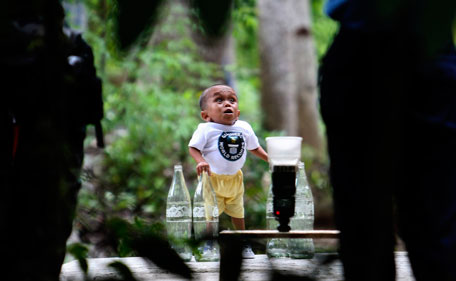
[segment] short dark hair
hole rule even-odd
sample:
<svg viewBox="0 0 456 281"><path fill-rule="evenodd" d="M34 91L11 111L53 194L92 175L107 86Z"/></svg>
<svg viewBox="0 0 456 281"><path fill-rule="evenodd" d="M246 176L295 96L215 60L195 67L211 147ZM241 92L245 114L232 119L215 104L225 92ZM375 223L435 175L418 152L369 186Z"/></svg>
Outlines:
<svg viewBox="0 0 456 281"><path fill-rule="evenodd" d="M207 98L207 94L213 87L220 86L224 86L228 87L232 89L233 88L225 84L219 83L218 84L214 84L204 90L201 94L199 100L199 105L201 110L204 110L206 107ZM233 90L234 92L234 89Z"/></svg>
<svg viewBox="0 0 456 281"><path fill-rule="evenodd" d="M205 89L201 94L199 100L199 105L201 110L204 110L206 108L207 98L207 94L209 91L213 86L210 87Z"/></svg>

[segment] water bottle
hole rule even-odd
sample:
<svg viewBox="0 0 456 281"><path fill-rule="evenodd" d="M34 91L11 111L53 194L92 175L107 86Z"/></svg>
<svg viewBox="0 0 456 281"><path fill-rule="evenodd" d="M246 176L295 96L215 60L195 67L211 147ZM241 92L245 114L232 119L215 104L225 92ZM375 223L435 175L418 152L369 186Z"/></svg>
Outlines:
<svg viewBox="0 0 456 281"><path fill-rule="evenodd" d="M313 230L314 216L314 206L312 193L307 180L303 162L298 163L298 171L296 183L295 206L295 211L294 215L291 219L290 224L292 230ZM297 259L311 259L314 255L314 246L313 239L304 238L302 239L289 239L288 244L288 249L289 257Z"/></svg>
<svg viewBox="0 0 456 281"><path fill-rule="evenodd" d="M196 261L218 261L220 256L219 249L216 239L218 235L219 219L219 212L216 197L207 172L203 172L199 178L197 187L194 195L193 208L193 226L195 238L203 240L198 247L195 256Z"/></svg>
<svg viewBox="0 0 456 281"><path fill-rule="evenodd" d="M288 239L280 238L273 238L267 240L266 253L269 258L283 258L287 257L288 248L287 250ZM277 230L279 223L275 218L273 212L273 200L272 183L271 185L268 194L266 208L266 213L267 229L272 230Z"/></svg>
<svg viewBox="0 0 456 281"><path fill-rule="evenodd" d="M182 166L179 164L174 166L174 174L171 186L170 187L167 199L166 210L166 226L168 235L170 238L172 248L177 252L184 261L190 261L192 257L192 252L190 248L186 243L186 240L191 238L192 217L191 208L191 200L185 181L183 174Z"/></svg>

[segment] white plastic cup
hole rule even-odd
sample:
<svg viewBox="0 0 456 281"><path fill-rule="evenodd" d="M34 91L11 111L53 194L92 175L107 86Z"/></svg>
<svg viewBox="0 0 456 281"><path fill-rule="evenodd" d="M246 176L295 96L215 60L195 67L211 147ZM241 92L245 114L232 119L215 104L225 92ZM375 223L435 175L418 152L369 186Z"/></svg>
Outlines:
<svg viewBox="0 0 456 281"><path fill-rule="evenodd" d="M301 145L302 139L301 137L283 136L279 136L277 137L268 137L266 138L269 163L271 168L274 166L297 166L300 160L301 154Z"/></svg>

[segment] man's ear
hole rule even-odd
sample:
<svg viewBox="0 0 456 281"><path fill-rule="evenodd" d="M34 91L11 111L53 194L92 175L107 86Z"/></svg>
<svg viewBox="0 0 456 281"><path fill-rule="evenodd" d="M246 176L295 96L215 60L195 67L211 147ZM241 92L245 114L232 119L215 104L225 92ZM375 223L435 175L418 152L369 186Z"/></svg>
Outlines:
<svg viewBox="0 0 456 281"><path fill-rule="evenodd" d="M202 119L208 122L210 121L210 118L205 110L203 110L202 112L201 110L201 115Z"/></svg>

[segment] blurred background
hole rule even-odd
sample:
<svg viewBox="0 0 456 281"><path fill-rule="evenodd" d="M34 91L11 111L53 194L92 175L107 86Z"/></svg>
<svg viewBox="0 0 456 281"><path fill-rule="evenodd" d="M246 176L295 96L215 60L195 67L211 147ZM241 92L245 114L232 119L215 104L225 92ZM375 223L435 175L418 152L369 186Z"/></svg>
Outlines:
<svg viewBox="0 0 456 281"><path fill-rule="evenodd" d="M215 83L224 83L233 87L238 95L242 119L253 125L262 146L266 148L265 138L269 136L298 135L303 137L302 157L315 203L315 229L334 229L331 193L328 176L328 161L324 133L325 129L319 115L317 79L318 65L337 28L337 24L323 14L324 0L295 1L253 0L224 1L230 5L213 10L208 18L222 22L220 30L210 30L199 18L205 12L195 8L194 1L175 0L161 1L140 1L127 7L124 1L98 0L63 1L68 26L79 31L93 49L98 76L102 79L105 116L102 122L105 135L106 149L97 149L94 133L89 130L85 145L83 187L79 193L77 213L72 234L67 244L79 243L87 246L89 257L126 256L132 254L119 243L115 250L109 242L110 236L107 222L116 217L124 218L138 226L160 230L164 228L166 200L175 164L182 164L188 189L192 197L197 183L195 163L189 155L187 146L193 132L201 121L198 99L202 90ZM266 229L266 200L270 182L269 167L266 163L250 155L243 169L245 180L245 215L247 229ZM336 249L334 241L316 241L316 251L332 251ZM232 229L228 216L221 215L220 229ZM255 249L255 253L265 253L261 242ZM157 13L146 13L151 8Z"/></svg>

